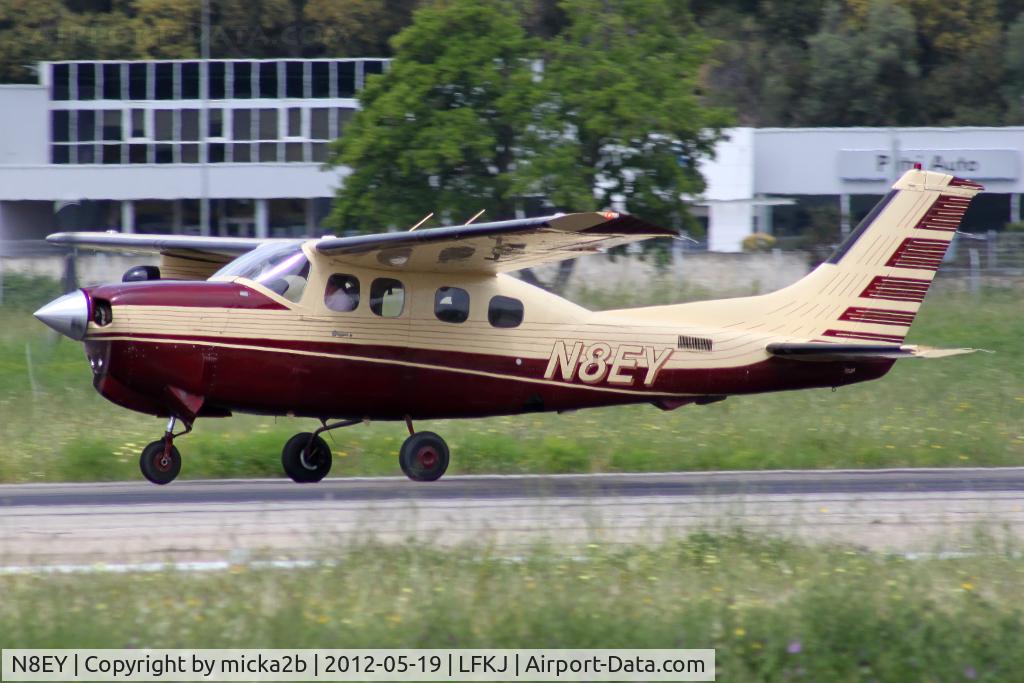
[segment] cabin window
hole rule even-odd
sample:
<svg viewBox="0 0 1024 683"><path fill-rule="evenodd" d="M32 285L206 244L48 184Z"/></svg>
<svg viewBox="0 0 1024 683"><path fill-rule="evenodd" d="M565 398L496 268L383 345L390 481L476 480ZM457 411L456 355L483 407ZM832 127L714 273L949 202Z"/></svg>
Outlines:
<svg viewBox="0 0 1024 683"><path fill-rule="evenodd" d="M500 328L512 328L517 327L522 323L524 315L524 308L523 304L520 300L513 298L499 295L491 298L488 309L488 320L492 326Z"/></svg>
<svg viewBox="0 0 1024 683"><path fill-rule="evenodd" d="M440 287L435 294L435 315L440 321L451 323L462 323L469 317L470 299L469 294L466 290L455 287Z"/></svg>
<svg viewBox="0 0 1024 683"><path fill-rule="evenodd" d="M246 278L261 284L276 293L293 302L298 302L303 293L309 277L310 264L303 251L299 242L288 242L284 244L272 243L264 245L233 261L213 275Z"/></svg>
<svg viewBox="0 0 1024 683"><path fill-rule="evenodd" d="M332 311L341 312L355 311L358 306L360 295L360 284L358 279L354 276L346 274L334 274L329 277L325 292L324 299L325 306Z"/></svg>
<svg viewBox="0 0 1024 683"><path fill-rule="evenodd" d="M389 278L377 278L372 282L369 303L371 311L378 316L387 317L399 317L403 311L405 297L404 286L400 281Z"/></svg>

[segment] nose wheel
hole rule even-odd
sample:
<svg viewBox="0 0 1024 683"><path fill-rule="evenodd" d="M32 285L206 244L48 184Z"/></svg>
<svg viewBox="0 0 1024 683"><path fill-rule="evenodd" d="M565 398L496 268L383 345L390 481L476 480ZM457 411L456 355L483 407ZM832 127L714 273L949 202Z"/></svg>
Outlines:
<svg viewBox="0 0 1024 683"><path fill-rule="evenodd" d="M174 438L191 431L191 424L187 423L184 431L178 434L174 434L174 429L177 423L177 418L171 417L169 421L165 435L162 439L152 442L144 448L140 457L140 469L144 477L152 483L159 485L165 485L173 481L180 473L182 462L180 453L173 443Z"/></svg>
<svg viewBox="0 0 1024 683"><path fill-rule="evenodd" d="M449 448L443 439L434 432L415 432L407 438L400 449L399 461L402 471L413 481L434 481L440 478L446 471L449 463Z"/></svg>

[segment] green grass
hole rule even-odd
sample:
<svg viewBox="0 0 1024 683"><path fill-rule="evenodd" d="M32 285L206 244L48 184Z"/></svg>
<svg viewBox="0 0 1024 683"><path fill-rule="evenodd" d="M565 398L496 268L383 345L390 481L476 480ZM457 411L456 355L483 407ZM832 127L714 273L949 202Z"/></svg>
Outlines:
<svg viewBox="0 0 1024 683"><path fill-rule="evenodd" d="M186 573L170 570L149 574L0 575L0 646L7 648L231 648L717 648L718 681L1017 681L1024 666L1024 612L1015 595L1024 576L1024 559L1005 550L970 558L912 560L833 547L811 547L737 533L718 535L698 534L657 547L588 547L576 556L537 547L510 561L477 546L444 551L418 546L359 546L335 553L335 562L302 569Z"/></svg>
<svg viewBox="0 0 1024 683"><path fill-rule="evenodd" d="M478 420L422 422L417 426L443 434L453 449L452 473L572 472L982 465L1024 464L1024 323L1017 289L988 290L976 297L941 287L930 295L908 341L940 346L977 346L997 352L929 361L904 360L883 380L839 389L739 397L705 407L687 406L671 413L640 406ZM164 421L128 412L103 400L91 387L91 375L79 345L52 333L31 318L32 307L53 297L55 285L45 281L18 285L16 298L8 281L8 305L0 309L0 482L137 479L137 457L143 446L161 434ZM311 420L240 416L199 421L194 432L178 441L185 460L182 477L280 476L279 449L292 434L315 426ZM332 475L397 474L397 450L405 436L404 425L378 422L342 430L327 436L336 456ZM654 283L640 300L583 294L583 303L597 307L632 305L667 300L672 293Z"/></svg>

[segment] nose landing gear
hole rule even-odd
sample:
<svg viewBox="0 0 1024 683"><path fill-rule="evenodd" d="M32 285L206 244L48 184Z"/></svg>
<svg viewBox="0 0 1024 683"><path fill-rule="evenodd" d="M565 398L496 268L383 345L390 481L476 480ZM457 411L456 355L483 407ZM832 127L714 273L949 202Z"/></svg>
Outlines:
<svg viewBox="0 0 1024 683"><path fill-rule="evenodd" d="M149 481L158 485L166 485L175 479L180 472L182 463L180 453L173 443L174 438L186 434L191 431L192 427L191 423L185 423L185 430L175 435L173 431L177 422L177 418L172 416L168 423L166 433L162 439L152 442L143 449L140 458L140 469L144 477Z"/></svg>

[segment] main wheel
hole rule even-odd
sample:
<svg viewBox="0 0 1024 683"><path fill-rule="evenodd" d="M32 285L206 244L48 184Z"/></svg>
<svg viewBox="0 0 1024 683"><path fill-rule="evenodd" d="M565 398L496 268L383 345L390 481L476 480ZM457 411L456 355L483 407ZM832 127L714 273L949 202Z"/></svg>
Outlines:
<svg viewBox="0 0 1024 683"><path fill-rule="evenodd" d="M285 445L282 452L282 465L287 475L294 481L298 483L315 483L323 479L331 469L332 461L331 451L327 443L319 436L314 436L310 433L299 433L292 437Z"/></svg>
<svg viewBox="0 0 1024 683"><path fill-rule="evenodd" d="M140 459L140 469L144 477L149 481L155 484L162 485L168 484L177 477L181 469L181 458L180 453L176 447L171 445L170 449L165 449L165 440L161 439L148 444L143 450Z"/></svg>
<svg viewBox="0 0 1024 683"><path fill-rule="evenodd" d="M399 458L400 465L404 473L411 479L415 481L434 481L440 478L446 471L449 463L449 449L444 440L436 434L431 432L417 432L406 439L401 448Z"/></svg>

